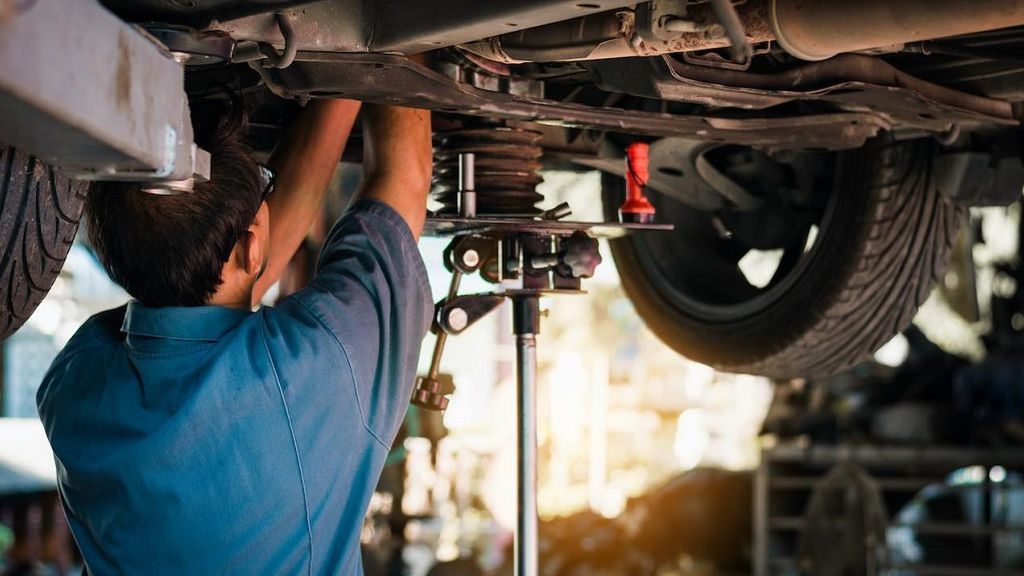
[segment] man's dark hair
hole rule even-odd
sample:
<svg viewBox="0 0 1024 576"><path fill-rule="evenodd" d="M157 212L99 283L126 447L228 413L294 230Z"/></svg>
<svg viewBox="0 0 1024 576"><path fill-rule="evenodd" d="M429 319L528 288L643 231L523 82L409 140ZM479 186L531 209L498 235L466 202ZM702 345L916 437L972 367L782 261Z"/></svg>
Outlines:
<svg viewBox="0 0 1024 576"><path fill-rule="evenodd" d="M86 201L85 220L89 239L100 260L112 278L132 296L147 306L196 306L205 304L221 283L221 271L235 245L252 222L261 204L262 190L259 167L245 139L245 114L240 101L236 100L212 122L203 121L198 113L193 115L197 143L212 154L210 182L196 183L193 191L174 195L159 195L143 192L144 184L104 182L94 185Z"/></svg>

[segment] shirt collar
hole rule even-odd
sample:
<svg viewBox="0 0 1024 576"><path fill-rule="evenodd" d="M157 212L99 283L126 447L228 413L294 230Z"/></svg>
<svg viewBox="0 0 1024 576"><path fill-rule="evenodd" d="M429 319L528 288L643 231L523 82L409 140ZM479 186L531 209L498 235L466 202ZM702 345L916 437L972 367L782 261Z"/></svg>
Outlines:
<svg viewBox="0 0 1024 576"><path fill-rule="evenodd" d="M130 301L127 307L121 331L130 335L183 340L208 341L216 341L250 315L251 311L215 306L177 307L148 307L136 301Z"/></svg>

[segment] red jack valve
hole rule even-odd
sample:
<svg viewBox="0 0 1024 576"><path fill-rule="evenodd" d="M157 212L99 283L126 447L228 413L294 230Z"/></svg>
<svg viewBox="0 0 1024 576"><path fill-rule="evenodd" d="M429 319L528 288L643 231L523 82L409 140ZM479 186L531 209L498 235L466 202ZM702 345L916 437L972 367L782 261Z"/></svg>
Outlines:
<svg viewBox="0 0 1024 576"><path fill-rule="evenodd" d="M634 142L627 147L626 170L626 200L618 210L620 222L649 223L654 220L655 209L645 196L644 189L648 182L649 176L649 144L642 142Z"/></svg>

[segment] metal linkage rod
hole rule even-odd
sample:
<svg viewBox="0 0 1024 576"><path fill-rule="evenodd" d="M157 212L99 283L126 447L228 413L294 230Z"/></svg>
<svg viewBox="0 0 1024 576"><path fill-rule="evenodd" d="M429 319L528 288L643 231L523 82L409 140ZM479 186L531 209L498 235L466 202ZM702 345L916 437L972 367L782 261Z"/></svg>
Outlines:
<svg viewBox="0 0 1024 576"><path fill-rule="evenodd" d="M417 378L411 401L414 405L428 409L442 411L447 408L449 401L448 395L453 391L453 385L450 375L441 375L440 370L441 361L448 334L442 329L437 329L436 336L429 370L426 376ZM452 278L447 297L448 302L454 299L457 295L462 276L462 272L455 268Z"/></svg>
<svg viewBox="0 0 1024 576"><path fill-rule="evenodd" d="M444 348L447 338L447 334L444 330L439 330L436 336L435 344L429 369L429 378L433 379L437 377L439 372L441 359ZM457 269L454 269L447 297L449 302L457 296L462 276L462 272Z"/></svg>
<svg viewBox="0 0 1024 576"><path fill-rule="evenodd" d="M516 338L517 362L517 448L518 452L517 513L517 524L515 544L515 576L538 576L537 463L537 379L536 336L539 332L539 296L533 295L513 296L513 328Z"/></svg>
<svg viewBox="0 0 1024 576"><path fill-rule="evenodd" d="M477 210L475 176L475 153L460 153L458 157L458 207L459 215L464 218L472 218L476 216Z"/></svg>

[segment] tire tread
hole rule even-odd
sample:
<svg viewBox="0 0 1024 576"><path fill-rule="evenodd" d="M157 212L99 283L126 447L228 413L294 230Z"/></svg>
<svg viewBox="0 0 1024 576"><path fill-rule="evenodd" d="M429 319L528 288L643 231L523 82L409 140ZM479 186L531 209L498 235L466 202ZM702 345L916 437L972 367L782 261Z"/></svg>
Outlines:
<svg viewBox="0 0 1024 576"><path fill-rule="evenodd" d="M69 179L35 157L9 147L0 146L0 241L4 244L0 255L0 286L0 338L5 338L18 329L32 313L52 286L70 249L76 235L88 188L87 183Z"/></svg>
<svg viewBox="0 0 1024 576"><path fill-rule="evenodd" d="M845 279L838 299L819 303L819 319L782 353L738 368L742 371L781 376L796 368L801 375L816 376L833 374L864 360L911 322L914 315L944 271L946 259L955 242L965 210L948 203L935 191L930 181L930 156L925 143L887 144L876 152L886 159L876 164L876 174L866 182L874 208L867 212L862 237L850 259L856 263L853 273Z"/></svg>

